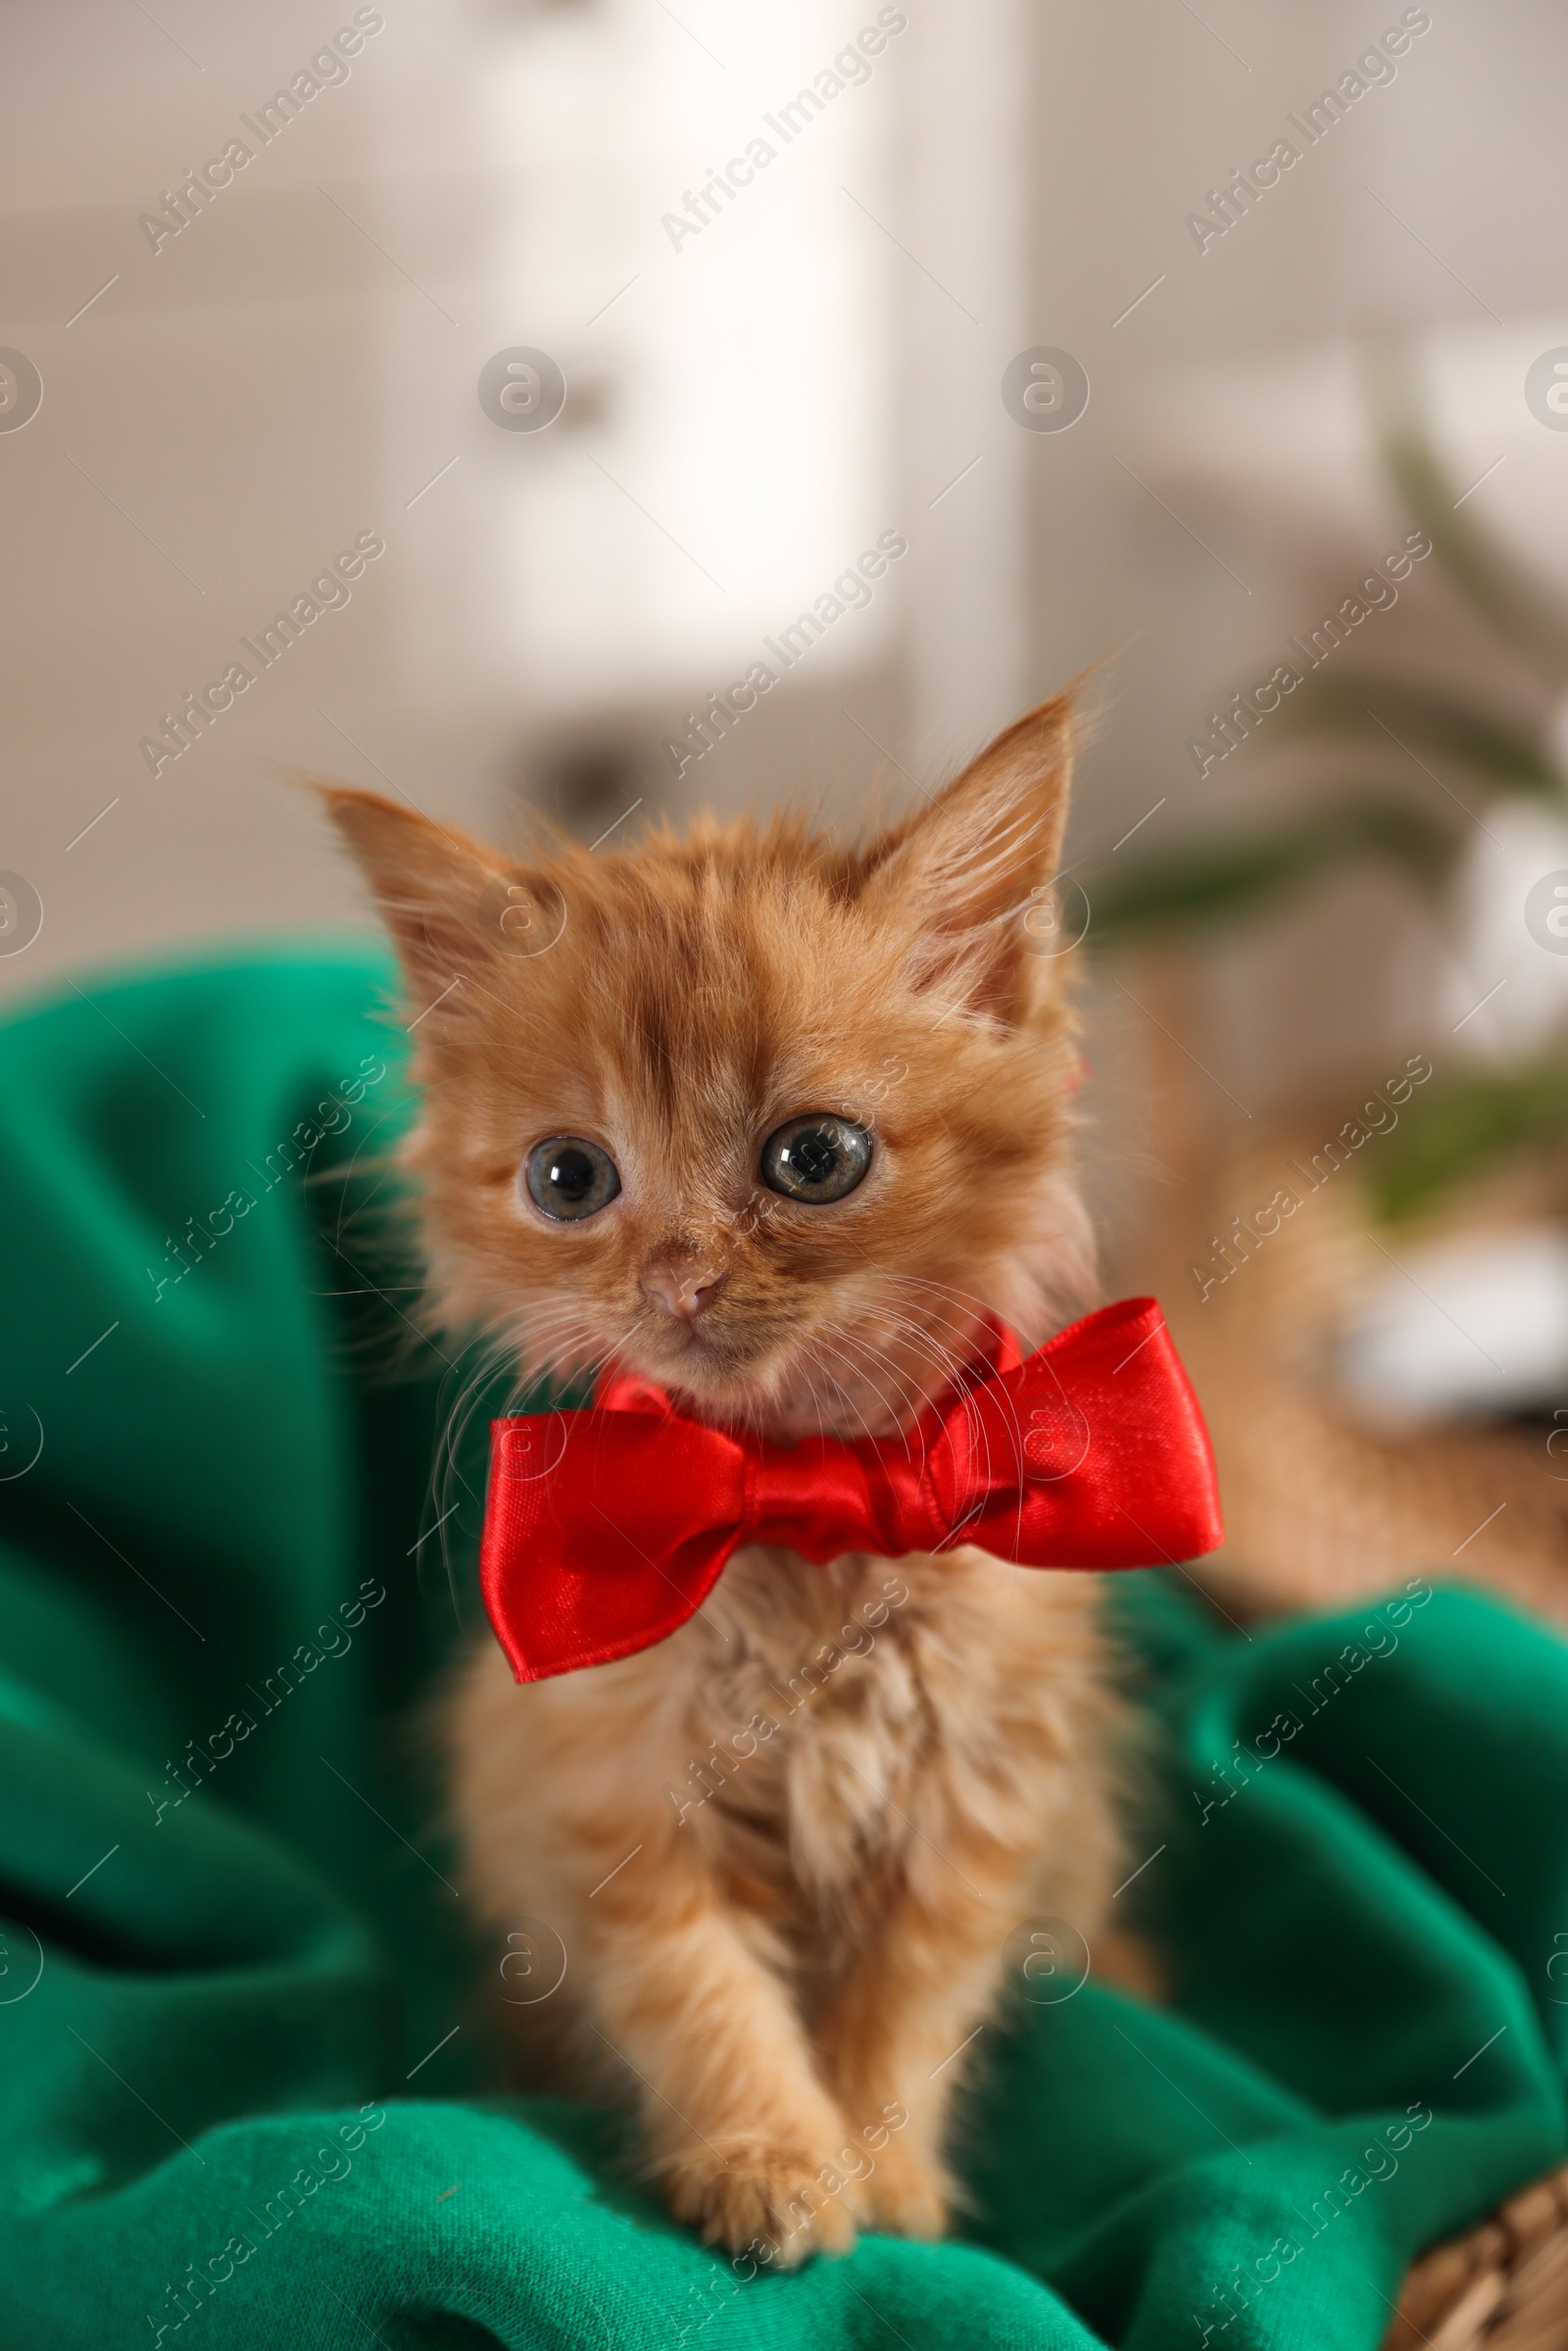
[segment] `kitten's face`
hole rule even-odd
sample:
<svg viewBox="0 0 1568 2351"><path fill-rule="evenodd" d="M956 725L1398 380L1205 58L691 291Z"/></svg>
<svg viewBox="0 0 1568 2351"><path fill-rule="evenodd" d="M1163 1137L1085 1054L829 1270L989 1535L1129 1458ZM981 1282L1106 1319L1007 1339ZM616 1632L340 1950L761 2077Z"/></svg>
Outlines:
<svg viewBox="0 0 1568 2351"><path fill-rule="evenodd" d="M408 976L425 1112L411 1144L438 1299L452 1319L505 1330L529 1368L576 1371L612 1355L705 1412L790 1432L858 1433L906 1421L964 1364L986 1309L1036 1331L1081 1298L1087 1252L1061 1162L1073 1048L1054 963L1029 954L1020 917L1035 883L1054 879L1065 790L1065 710L1048 705L898 831L849 851L796 826L705 828L610 855L564 849L522 869L368 795L335 793L332 804L396 931Z"/></svg>

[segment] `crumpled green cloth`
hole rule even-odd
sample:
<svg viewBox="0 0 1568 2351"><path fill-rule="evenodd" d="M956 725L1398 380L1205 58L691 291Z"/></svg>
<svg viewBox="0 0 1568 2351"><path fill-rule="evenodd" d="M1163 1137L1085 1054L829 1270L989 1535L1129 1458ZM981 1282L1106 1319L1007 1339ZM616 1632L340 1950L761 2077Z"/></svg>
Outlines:
<svg viewBox="0 0 1568 2351"><path fill-rule="evenodd" d="M1156 1933L1175 1982L1164 2011L1085 1981L1071 1927L1040 1925L965 2112L966 2239L928 2247L870 2236L850 2259L754 2278L672 2225L636 2186L612 2117L498 2095L488 1994L534 1996L540 1939L466 1938L419 1713L460 1638L480 1629L473 1580L486 1417L506 1396L423 1329L415 1275L380 1211L396 1187L380 1160L406 1112L384 963L372 951L283 951L229 965L88 984L0 1029L0 2343L5 2351L532 2346L720 2351L1139 2346L1375 2346L1409 2257L1564 2158L1568 1947L1568 1650L1481 1597L1415 1585L1373 1610L1240 1635L1164 1574L1122 1578L1116 1600L1152 1722L1157 1782L1118 1908Z"/></svg>

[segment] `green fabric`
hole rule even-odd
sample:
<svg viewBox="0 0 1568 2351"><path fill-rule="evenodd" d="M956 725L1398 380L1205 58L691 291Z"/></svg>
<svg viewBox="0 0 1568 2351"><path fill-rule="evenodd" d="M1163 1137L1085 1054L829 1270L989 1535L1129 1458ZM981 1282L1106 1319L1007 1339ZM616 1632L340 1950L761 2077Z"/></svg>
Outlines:
<svg viewBox="0 0 1568 2351"><path fill-rule="evenodd" d="M417 1297L379 1215L393 1183L378 1161L404 1113L377 955L298 952L75 991L0 1028L0 2347L134 2346L661 2346L743 2351L995 2346L1375 2346L1408 2256L1564 2158L1568 1947L1568 1651L1482 1598L1451 1592L1242 1637L1162 1575L1117 1586L1160 1785L1120 1907L1155 1929L1174 1972L1174 2005L1158 2012L1073 1975L1070 1935L1041 1943L965 2113L968 2240L929 2247L868 2237L850 2259L749 2281L671 2224L632 2183L611 2117L497 2095L485 1999L508 1955L495 1936L468 1944L440 1834L419 1711L475 1607L472 1571L490 1394L420 1335Z"/></svg>

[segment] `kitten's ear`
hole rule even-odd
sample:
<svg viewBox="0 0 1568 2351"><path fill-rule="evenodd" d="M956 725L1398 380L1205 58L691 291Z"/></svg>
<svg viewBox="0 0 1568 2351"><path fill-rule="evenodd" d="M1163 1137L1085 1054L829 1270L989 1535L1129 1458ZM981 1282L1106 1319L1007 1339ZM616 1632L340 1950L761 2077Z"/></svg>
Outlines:
<svg viewBox="0 0 1568 2351"><path fill-rule="evenodd" d="M922 985L958 976L971 1004L1004 1019L1019 1017L1030 995L1028 966L1039 961L1038 943L1024 923L1033 896L1057 880L1068 802L1074 738L1073 697L1066 692L1038 707L999 735L966 769L866 851L866 896L912 916L917 938L917 972Z"/></svg>
<svg viewBox="0 0 1568 2351"><path fill-rule="evenodd" d="M317 787L337 829L357 862L393 936L411 992L433 999L463 975L490 972L500 956L538 952L544 927L560 928L560 892L542 876L527 874L482 845L376 793L334 785Z"/></svg>

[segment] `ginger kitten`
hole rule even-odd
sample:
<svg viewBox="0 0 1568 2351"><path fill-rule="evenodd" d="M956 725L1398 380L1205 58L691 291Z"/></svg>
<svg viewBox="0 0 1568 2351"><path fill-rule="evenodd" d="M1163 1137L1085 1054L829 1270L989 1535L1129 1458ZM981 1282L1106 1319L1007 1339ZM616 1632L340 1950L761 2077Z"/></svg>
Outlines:
<svg viewBox="0 0 1568 2351"><path fill-rule="evenodd" d="M326 799L395 935L406 977L423 1112L407 1145L437 1307L455 1328L501 1333L526 1370L575 1374L612 1357L698 1414L783 1439L892 1433L973 1369L990 1314L1013 1326L1027 1352L1089 1301L1090 1243L1066 1165L1075 1031L1058 961L1031 954L1021 915L1057 873L1072 748L1066 696L1021 718L940 794L857 847L788 818L695 828L594 854L558 844L524 868L376 795L329 788ZM961 1546L933 1558L844 1557L825 1568L757 1546L738 1552L700 1612L662 1643L616 1662L519 1687L488 1635L465 1670L447 1716L452 1803L473 1899L498 1928L540 1917L562 1936L569 1964L553 1999L510 2012L546 2039L558 2076L637 2107L649 2165L675 2215L714 2242L787 2262L852 2244L857 2224L929 2237L943 2231L956 2190L944 2158L951 2103L1004 1984L1004 1945L1023 1920L1053 1913L1094 1936L1116 1871L1109 1751L1118 1726L1097 1624L1098 1576L1018 1568Z"/></svg>

